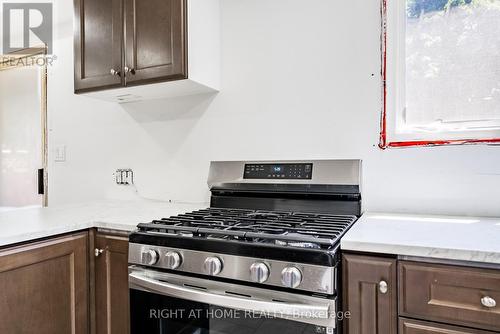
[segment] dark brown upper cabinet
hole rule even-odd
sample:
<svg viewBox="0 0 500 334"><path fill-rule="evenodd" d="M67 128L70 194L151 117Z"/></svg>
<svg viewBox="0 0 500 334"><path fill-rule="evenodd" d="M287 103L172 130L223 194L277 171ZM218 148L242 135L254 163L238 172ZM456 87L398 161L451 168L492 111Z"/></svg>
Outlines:
<svg viewBox="0 0 500 334"><path fill-rule="evenodd" d="M186 30L185 17L186 3L182 0L125 0L126 17L125 21L126 35L125 79L127 84L134 84L147 83L154 81L187 79L186 56Z"/></svg>
<svg viewBox="0 0 500 334"><path fill-rule="evenodd" d="M220 13L219 0L75 0L75 93L84 93L89 96L120 103L152 98L170 97L215 92L219 90L220 72Z"/></svg>
<svg viewBox="0 0 500 334"><path fill-rule="evenodd" d="M91 90L121 87L124 83L122 72L123 37L123 7L122 0L75 0L74 64L75 80L75 92L82 92Z"/></svg>

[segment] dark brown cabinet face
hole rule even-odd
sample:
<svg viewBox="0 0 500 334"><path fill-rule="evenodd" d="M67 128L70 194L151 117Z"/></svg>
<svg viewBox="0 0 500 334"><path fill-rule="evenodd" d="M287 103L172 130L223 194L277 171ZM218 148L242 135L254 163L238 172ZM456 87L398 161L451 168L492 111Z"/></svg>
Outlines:
<svg viewBox="0 0 500 334"><path fill-rule="evenodd" d="M350 312L350 317L344 321L344 333L349 334L397 334L397 275L396 260L374 257L351 255L347 254L343 256L343 285L344 311Z"/></svg>
<svg viewBox="0 0 500 334"><path fill-rule="evenodd" d="M96 253L94 249L95 263L95 304L96 334L124 334L129 333L129 299L128 276L128 238L120 236L101 234L97 234L95 240Z"/></svg>
<svg viewBox="0 0 500 334"><path fill-rule="evenodd" d="M399 325L399 334L494 334L494 332L489 332L467 328L463 328L459 327L446 325L427 322L400 318Z"/></svg>
<svg viewBox="0 0 500 334"><path fill-rule="evenodd" d="M472 327L500 331L500 307L496 305L500 298L500 271L492 270L443 265L429 264L401 261L399 265L399 279L400 283L399 302L400 314L404 316Z"/></svg>
<svg viewBox="0 0 500 334"><path fill-rule="evenodd" d="M185 29L186 21L186 0L125 0L125 8L126 18L125 23L126 31L125 68L127 85L187 78L186 63Z"/></svg>
<svg viewBox="0 0 500 334"><path fill-rule="evenodd" d="M118 87L122 86L123 82L122 78L123 18L122 12L123 6L123 0L74 0L75 12L75 33L74 37L75 49L74 65L75 69L75 91L79 92Z"/></svg>
<svg viewBox="0 0 500 334"><path fill-rule="evenodd" d="M187 78L186 21L186 0L75 0L75 33L74 37L75 49L75 93L165 81L183 79Z"/></svg>
<svg viewBox="0 0 500 334"><path fill-rule="evenodd" d="M0 251L0 333L30 334L34 333L41 334L67 333L88 334L88 311L89 307L88 290L88 232L67 236Z"/></svg>

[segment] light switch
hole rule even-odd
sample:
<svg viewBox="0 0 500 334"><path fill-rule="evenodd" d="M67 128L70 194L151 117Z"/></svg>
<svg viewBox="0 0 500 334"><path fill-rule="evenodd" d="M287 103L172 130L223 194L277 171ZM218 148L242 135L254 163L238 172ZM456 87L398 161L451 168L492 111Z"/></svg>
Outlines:
<svg viewBox="0 0 500 334"><path fill-rule="evenodd" d="M56 147L55 148L54 157L54 161L57 162L65 162L66 160L66 147L65 145L61 145Z"/></svg>

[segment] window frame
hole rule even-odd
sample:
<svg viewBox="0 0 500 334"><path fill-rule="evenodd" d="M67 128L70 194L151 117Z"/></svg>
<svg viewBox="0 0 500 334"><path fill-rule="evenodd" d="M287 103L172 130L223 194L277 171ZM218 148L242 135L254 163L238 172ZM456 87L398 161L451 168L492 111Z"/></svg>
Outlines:
<svg viewBox="0 0 500 334"><path fill-rule="evenodd" d="M500 133L499 129L491 130L485 130L441 131L432 133L432 136L426 137L429 133L416 131L405 133L396 133L397 124L402 121L398 111L403 105L403 97L405 93L405 85L397 85L398 82L404 81L405 69L405 58L406 0L381 0L381 65L382 87L382 110L380 122L380 130L379 145L380 149L394 148L449 145L466 145L477 144L500 145ZM473 136L468 136L468 133L473 133Z"/></svg>

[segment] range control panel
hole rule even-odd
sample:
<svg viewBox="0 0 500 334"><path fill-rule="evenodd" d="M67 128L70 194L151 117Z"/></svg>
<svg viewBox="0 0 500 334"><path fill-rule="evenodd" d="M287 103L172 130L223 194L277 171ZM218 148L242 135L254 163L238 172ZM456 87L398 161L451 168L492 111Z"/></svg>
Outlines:
<svg viewBox="0 0 500 334"><path fill-rule="evenodd" d="M312 179L313 163L294 163L292 164L245 164L244 175L244 179L287 179L308 180Z"/></svg>

